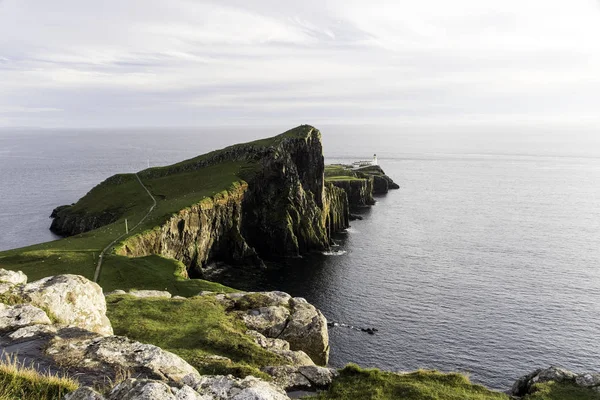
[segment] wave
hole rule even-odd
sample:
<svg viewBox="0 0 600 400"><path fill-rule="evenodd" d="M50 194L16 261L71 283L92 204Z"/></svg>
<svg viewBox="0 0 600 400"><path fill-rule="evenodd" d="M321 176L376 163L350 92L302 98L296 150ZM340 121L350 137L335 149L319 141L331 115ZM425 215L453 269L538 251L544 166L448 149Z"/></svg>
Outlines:
<svg viewBox="0 0 600 400"><path fill-rule="evenodd" d="M330 251L326 251L322 252L323 255L330 256L339 256L343 255L347 253L347 251L343 250L334 250Z"/></svg>

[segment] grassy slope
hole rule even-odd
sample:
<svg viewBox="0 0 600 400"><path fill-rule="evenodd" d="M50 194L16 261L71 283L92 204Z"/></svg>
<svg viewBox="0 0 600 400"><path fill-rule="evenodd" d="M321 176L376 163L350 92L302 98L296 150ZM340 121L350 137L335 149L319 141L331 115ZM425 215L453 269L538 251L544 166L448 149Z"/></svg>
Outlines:
<svg viewBox="0 0 600 400"><path fill-rule="evenodd" d="M211 296L196 297L184 300L146 299L136 299L130 296L108 296L108 315L116 333L140 341L153 344L179 355L204 374L231 374L242 377L251 374L266 377L258 368L268 365L278 365L282 363L281 359L258 346L244 333L246 329L242 322L231 313L226 313L222 305ZM232 361L217 360L209 356L216 355L228 358Z"/></svg>
<svg viewBox="0 0 600 400"><path fill-rule="evenodd" d="M12 362L0 362L0 400L58 400L63 398L65 394L76 389L78 386L76 382L70 379L46 375L43 375L30 368L25 368Z"/></svg>

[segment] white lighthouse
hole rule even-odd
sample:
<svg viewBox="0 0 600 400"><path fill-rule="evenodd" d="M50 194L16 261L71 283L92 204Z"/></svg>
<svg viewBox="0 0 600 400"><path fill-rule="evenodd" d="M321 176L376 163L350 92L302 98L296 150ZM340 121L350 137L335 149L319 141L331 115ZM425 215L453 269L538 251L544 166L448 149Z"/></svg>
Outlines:
<svg viewBox="0 0 600 400"><path fill-rule="evenodd" d="M374 154L372 162L372 165L376 165L374 166L378 165L377 155L375 154Z"/></svg>

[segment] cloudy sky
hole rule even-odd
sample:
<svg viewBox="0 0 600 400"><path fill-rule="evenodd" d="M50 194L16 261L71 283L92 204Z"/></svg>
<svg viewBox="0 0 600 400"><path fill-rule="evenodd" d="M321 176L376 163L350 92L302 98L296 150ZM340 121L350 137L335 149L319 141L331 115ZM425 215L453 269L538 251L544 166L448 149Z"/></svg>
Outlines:
<svg viewBox="0 0 600 400"><path fill-rule="evenodd" d="M300 0L230 0L210 1L188 0L0 0L0 126L91 127L183 126L287 123L387 123L558 123L599 124L600 118L600 5L599 0L410 0Z"/></svg>

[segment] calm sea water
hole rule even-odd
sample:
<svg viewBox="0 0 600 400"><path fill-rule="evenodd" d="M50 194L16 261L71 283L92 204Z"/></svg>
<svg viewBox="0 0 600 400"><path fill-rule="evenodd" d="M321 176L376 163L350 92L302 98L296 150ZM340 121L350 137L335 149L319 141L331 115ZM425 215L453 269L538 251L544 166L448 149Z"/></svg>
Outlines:
<svg viewBox="0 0 600 400"><path fill-rule="evenodd" d="M340 256L315 255L280 267L251 283L255 288L284 290L313 302L331 320L380 330L375 336L339 327L331 329L331 364L339 367L350 361L391 370L426 368L469 372L473 380L498 389L507 389L517 376L554 363L577 371L600 370L600 170L600 134L583 130L529 129L450 131L446 129L412 130L404 128L346 127L322 127L327 161L350 161L377 153L383 167L403 188L378 198L377 206L360 211L366 217L338 237ZM114 173L140 170L147 166L168 164L233 143L268 136L284 129L129 130L123 131L0 131L0 250L51 240L48 216L55 206L76 201L97 183Z"/></svg>

